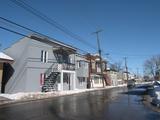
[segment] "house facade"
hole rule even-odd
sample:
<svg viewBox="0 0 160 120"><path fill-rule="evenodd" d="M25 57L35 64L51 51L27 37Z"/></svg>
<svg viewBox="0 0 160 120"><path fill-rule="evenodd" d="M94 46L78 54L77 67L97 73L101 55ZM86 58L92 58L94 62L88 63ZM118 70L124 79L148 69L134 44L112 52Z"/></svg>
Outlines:
<svg viewBox="0 0 160 120"><path fill-rule="evenodd" d="M155 76L155 80L160 80L160 66L159 69L156 70Z"/></svg>
<svg viewBox="0 0 160 120"><path fill-rule="evenodd" d="M13 73L14 72L11 66L11 65L14 61L11 57L7 55L2 52L0 52L0 93L4 93L4 87L7 82L8 81L10 77Z"/></svg>
<svg viewBox="0 0 160 120"><path fill-rule="evenodd" d="M135 79L136 77L136 75L129 72L127 73L128 72L123 72L123 79L125 82L126 84L127 82L127 77L128 75L128 80Z"/></svg>
<svg viewBox="0 0 160 120"><path fill-rule="evenodd" d="M113 70L108 70L108 74L111 81L110 85L115 86L119 85L118 84L118 72Z"/></svg>
<svg viewBox="0 0 160 120"><path fill-rule="evenodd" d="M105 84L110 85L108 84L109 82L109 81L106 69L107 67L107 62L104 60L102 60L102 69L103 75L101 75L100 59L99 55L92 55L88 54L87 53L86 58L89 62L89 75L90 87L94 88L95 87L103 87L103 84L105 85ZM105 82L103 83L103 79Z"/></svg>
<svg viewBox="0 0 160 120"><path fill-rule="evenodd" d="M15 61L13 65L12 65L15 71L11 78L10 79L7 83L5 87L5 91L6 93L27 92L37 92L41 91L44 92L58 90L74 90L79 87L79 82L77 82L77 74L79 78L80 76L81 77L78 73L75 73L79 71L76 67L76 56L77 52L76 48L53 39L42 36L36 35L33 34L28 37L23 38L14 44L10 47L6 49L5 48L5 53L12 57ZM85 89L85 86L80 86ZM83 77L88 77L86 76L81 76ZM82 81L85 82L87 81Z"/></svg>
<svg viewBox="0 0 160 120"><path fill-rule="evenodd" d="M89 61L86 60L85 56L78 54L77 53L75 59L76 57L76 65L75 63L76 67L76 81L77 83L76 86L77 84L76 88L79 89L86 89L87 87L87 80L89 76Z"/></svg>

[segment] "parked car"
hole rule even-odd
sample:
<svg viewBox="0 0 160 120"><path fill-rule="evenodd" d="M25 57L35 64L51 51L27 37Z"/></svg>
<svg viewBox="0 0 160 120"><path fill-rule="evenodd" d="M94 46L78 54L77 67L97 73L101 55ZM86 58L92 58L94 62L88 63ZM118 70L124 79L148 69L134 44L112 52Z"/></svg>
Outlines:
<svg viewBox="0 0 160 120"><path fill-rule="evenodd" d="M127 87L130 88L135 87L135 80L133 79L129 80L127 82Z"/></svg>

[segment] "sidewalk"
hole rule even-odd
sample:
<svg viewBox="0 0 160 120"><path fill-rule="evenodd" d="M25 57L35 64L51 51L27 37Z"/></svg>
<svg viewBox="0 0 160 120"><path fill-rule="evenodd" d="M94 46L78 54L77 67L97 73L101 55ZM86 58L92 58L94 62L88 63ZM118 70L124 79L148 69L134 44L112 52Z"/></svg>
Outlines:
<svg viewBox="0 0 160 120"><path fill-rule="evenodd" d="M81 90L81 89L72 90L64 91L57 91L42 93L44 92L32 92L24 93L8 94L0 94L0 105L8 104L11 103L24 102L38 100L50 98L62 96L76 94L92 91L101 90L109 89L114 88L123 87L127 85L125 83L124 85L112 86L107 86L104 88L97 88L85 89Z"/></svg>

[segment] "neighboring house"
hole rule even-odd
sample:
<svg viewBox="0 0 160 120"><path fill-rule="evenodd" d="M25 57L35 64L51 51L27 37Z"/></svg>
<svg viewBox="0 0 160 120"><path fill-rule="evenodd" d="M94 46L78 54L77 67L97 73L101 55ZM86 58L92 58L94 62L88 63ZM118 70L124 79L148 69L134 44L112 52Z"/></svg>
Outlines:
<svg viewBox="0 0 160 120"><path fill-rule="evenodd" d="M156 71L155 80L160 80L160 68L157 70Z"/></svg>
<svg viewBox="0 0 160 120"><path fill-rule="evenodd" d="M106 70L107 66L107 62L104 60L102 60L102 69L103 75L101 75L100 59L99 55L92 55L88 54L86 55L85 55L87 60L89 61L89 73L90 85L88 86L93 87L103 87L103 81L104 79L105 81L104 85L105 84L107 83L108 85L108 78ZM103 76L103 80L102 79Z"/></svg>
<svg viewBox="0 0 160 120"><path fill-rule="evenodd" d="M5 53L11 56L15 61L13 65L13 67L15 71L13 75L9 81L7 83L5 87L5 91L6 93L27 92L37 92L41 91L43 92L47 91L60 90L75 90L77 85L79 89L79 87L81 83L76 82L76 71L75 67L76 57L76 48L58 41L57 40L42 36L36 35L33 34L28 37L23 38L17 42L15 43L10 47L6 49L5 48ZM81 77L80 75L77 77Z"/></svg>
<svg viewBox="0 0 160 120"><path fill-rule="evenodd" d="M127 82L127 72L123 72L123 79L125 82L126 84ZM128 71L128 81L129 79L129 75L130 73Z"/></svg>
<svg viewBox="0 0 160 120"><path fill-rule="evenodd" d="M135 79L136 77L137 76L129 72L128 73L128 80ZM127 82L127 72L123 72L123 78L125 82L126 84Z"/></svg>
<svg viewBox="0 0 160 120"><path fill-rule="evenodd" d="M77 81L76 79L77 84L76 85L77 89L86 89L87 87L87 80L89 76L89 63L86 59L85 56L84 56L77 54L75 58L76 58L76 77Z"/></svg>
<svg viewBox="0 0 160 120"><path fill-rule="evenodd" d="M121 85L125 83L124 79L123 78L123 71L119 71L118 73L117 71L117 77L118 85Z"/></svg>
<svg viewBox="0 0 160 120"><path fill-rule="evenodd" d="M0 93L4 93L4 87L7 82L13 73L14 72L10 64L12 64L14 61L11 57L1 52L0 53Z"/></svg>
<svg viewBox="0 0 160 120"><path fill-rule="evenodd" d="M113 86L117 86L118 84L118 72L114 70L108 70L108 75L111 81L111 85Z"/></svg>

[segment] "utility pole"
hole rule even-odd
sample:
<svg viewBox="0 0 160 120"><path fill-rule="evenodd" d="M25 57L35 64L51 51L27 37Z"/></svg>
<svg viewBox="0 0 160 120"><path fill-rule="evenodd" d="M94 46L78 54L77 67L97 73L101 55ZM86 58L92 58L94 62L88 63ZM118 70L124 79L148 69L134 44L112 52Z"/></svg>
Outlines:
<svg viewBox="0 0 160 120"><path fill-rule="evenodd" d="M137 68L137 80L139 77L139 68Z"/></svg>
<svg viewBox="0 0 160 120"><path fill-rule="evenodd" d="M92 70L92 63L91 54L90 53L88 54L89 60L89 71L88 84L87 88L91 88L92 86L92 80L91 76Z"/></svg>
<svg viewBox="0 0 160 120"><path fill-rule="evenodd" d="M125 61L125 66L127 78L127 83L128 81L129 78L128 77L128 70L127 61L127 57L124 57Z"/></svg>
<svg viewBox="0 0 160 120"><path fill-rule="evenodd" d="M103 74L102 62L101 51L99 37L99 33L103 31L101 30L98 30L92 34L96 34L97 38L98 51L100 59L100 63L101 75L103 86L104 87L105 87L104 83Z"/></svg>

